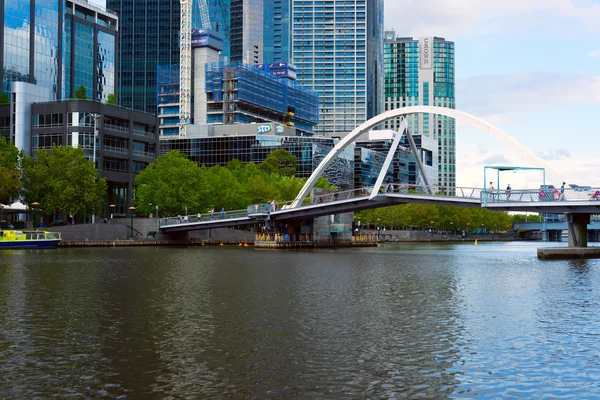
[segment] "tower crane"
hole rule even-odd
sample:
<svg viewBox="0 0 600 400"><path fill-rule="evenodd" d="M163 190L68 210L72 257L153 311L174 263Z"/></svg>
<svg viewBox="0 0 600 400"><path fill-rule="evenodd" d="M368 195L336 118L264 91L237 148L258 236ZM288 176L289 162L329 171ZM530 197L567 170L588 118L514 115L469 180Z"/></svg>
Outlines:
<svg viewBox="0 0 600 400"><path fill-rule="evenodd" d="M191 121L192 76L192 49L191 45L192 39L192 10L193 12L192 0L180 0L180 84L179 119L179 137L186 137L187 126ZM203 28L210 28L210 17L206 0L196 0L198 5Z"/></svg>

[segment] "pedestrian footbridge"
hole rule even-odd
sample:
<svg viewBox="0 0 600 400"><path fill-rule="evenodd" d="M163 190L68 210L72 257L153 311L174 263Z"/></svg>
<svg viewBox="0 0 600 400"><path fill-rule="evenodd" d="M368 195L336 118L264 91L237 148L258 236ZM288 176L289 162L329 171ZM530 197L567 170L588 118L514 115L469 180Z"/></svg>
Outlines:
<svg viewBox="0 0 600 400"><path fill-rule="evenodd" d="M587 227L591 214L600 214L600 189L573 187L550 192L543 190L495 190L489 191L483 188L443 187L428 183L420 157L404 116L427 113L453 118L469 124L502 141L531 164L544 167L553 182L564 181L537 156L501 130L486 122L464 112L443 107L425 106L412 106L387 111L361 124L339 141L316 168L294 200L277 206L262 204L251 205L245 210L230 211L222 215L205 215L187 218L186 222L181 218L160 218L160 230L164 233L180 232L259 223L263 221L286 221L314 219L318 217L400 204L414 203L464 207L481 207L492 210L529 212L558 214L563 213L568 214L570 235L569 244L575 247L587 247ZM361 136L377 126L400 117L400 130L393 135L390 147L374 186L316 196L313 190L314 185L337 156ZM407 137L424 185L385 184L384 180L394 158L403 135Z"/></svg>
<svg viewBox="0 0 600 400"><path fill-rule="evenodd" d="M565 189L556 199L553 193L547 194L540 190L499 190L489 191L479 188L427 186L423 185L391 184L337 192L313 196L300 202L294 200L276 205L270 204L253 204L242 210L227 211L223 214L219 213L196 216L160 218L160 231L164 233L179 232L256 224L266 220L290 221L316 218L322 216L411 203L476 208L483 208L500 211L513 211L558 214L565 213L600 214L600 200L596 200L593 196L595 192L600 192L600 188L583 191L575 189Z"/></svg>

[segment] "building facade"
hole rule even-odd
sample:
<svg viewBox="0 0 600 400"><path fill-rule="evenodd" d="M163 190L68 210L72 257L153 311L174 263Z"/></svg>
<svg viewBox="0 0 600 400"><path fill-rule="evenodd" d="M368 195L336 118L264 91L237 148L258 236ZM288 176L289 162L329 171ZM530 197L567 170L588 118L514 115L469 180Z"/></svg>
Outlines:
<svg viewBox="0 0 600 400"><path fill-rule="evenodd" d="M119 66L118 79L119 83L118 98L119 105L125 107L156 114L156 65L179 64L179 43L180 9L179 0L135 0L131 1L117 0L106 0L107 8L115 12L122 21L119 32L119 45L118 52Z"/></svg>
<svg viewBox="0 0 600 400"><path fill-rule="evenodd" d="M385 111L407 106L426 105L455 108L455 86L454 43L441 38L431 37L416 39L396 36L393 30L385 33L384 51L385 69ZM423 151L422 158L424 163L430 160L437 165L437 176L435 180L430 179L430 184L437 182L438 186L456 187L456 131L454 118L429 114L407 115L408 128ZM399 129L400 119L385 123L386 129ZM437 148L432 149L431 143L435 143Z"/></svg>
<svg viewBox="0 0 600 400"><path fill-rule="evenodd" d="M104 101L117 90L117 82L115 74L117 62L116 48L117 44L118 18L115 14L82 0L28 0L18 1L0 0L0 17L3 21L4 28L0 33L0 43L2 47L0 55L2 91L7 94L11 92L11 82L23 82L39 86L48 90L49 96L46 101L73 97L75 89L82 85L86 88L86 94L89 99Z"/></svg>
<svg viewBox="0 0 600 400"><path fill-rule="evenodd" d="M263 59L264 5L263 0L230 0L230 41L229 45L230 49L230 63L240 62L251 65L254 65L263 63Z"/></svg>
<svg viewBox="0 0 600 400"><path fill-rule="evenodd" d="M294 81L276 76L259 68L243 64L236 64L232 65L217 63L207 65L205 91L207 95L207 122L228 124L262 122L272 122L295 127L304 131L310 133L318 122L318 113L319 97L316 92L304 88Z"/></svg>
<svg viewBox="0 0 600 400"><path fill-rule="evenodd" d="M117 216L125 216L128 208L132 205L133 186L136 175L157 157L159 152L158 123L155 115L92 101L69 101L38 103L31 105L31 145L30 150L32 154L41 149L51 150L53 146L81 146L87 158L94 161L101 177L106 177L108 185L108 197L104 203L104 214L113 214ZM115 207L108 209L112 203Z"/></svg>
<svg viewBox="0 0 600 400"><path fill-rule="evenodd" d="M293 63L298 67L298 81L304 86L318 92L320 96L319 125L316 129L317 134L343 136L368 119L377 115L383 110L383 55L381 50L383 46L383 18L384 0L345 1L329 0L292 0Z"/></svg>
<svg viewBox="0 0 600 400"><path fill-rule="evenodd" d="M292 0L264 0L264 26L263 49L264 58L265 62L284 63L292 61L291 24L292 20L291 16L292 6Z"/></svg>
<svg viewBox="0 0 600 400"><path fill-rule="evenodd" d="M210 126L204 137L189 137L185 138L171 137L162 137L160 143L160 155L172 150L178 150L199 165L210 167L218 165L226 166L228 162L235 159L247 163L261 164L275 149L285 149L291 154L297 157L297 177L308 178L337 142L337 139L329 138L299 136L299 132L294 128L285 127L283 131L276 130L277 126L270 124L238 124L234 125L220 125ZM352 189L354 184L354 148L352 147L344 151L326 170L324 175L331 183L342 189Z"/></svg>

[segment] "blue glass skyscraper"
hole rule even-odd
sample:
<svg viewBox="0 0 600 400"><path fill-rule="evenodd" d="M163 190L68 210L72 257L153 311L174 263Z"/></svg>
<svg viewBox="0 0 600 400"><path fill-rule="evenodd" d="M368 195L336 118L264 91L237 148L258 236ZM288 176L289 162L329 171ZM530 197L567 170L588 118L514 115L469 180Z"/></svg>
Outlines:
<svg viewBox="0 0 600 400"><path fill-rule="evenodd" d="M16 1L0 0L0 17L5 25L0 33L0 43L2 47L0 53L2 92L9 93L11 82L28 82L48 89L52 100L72 97L74 89L82 85L86 88L88 98L105 101L110 94L116 91L115 71L116 59L115 49L116 43L117 17L103 9L78 0L22 0Z"/></svg>
<svg viewBox="0 0 600 400"><path fill-rule="evenodd" d="M263 57L266 62L292 62L291 52L292 48L291 43L291 22L292 0L264 0L264 44Z"/></svg>
<svg viewBox="0 0 600 400"><path fill-rule="evenodd" d="M121 22L119 37L119 50L120 70L119 77L120 87L119 105L152 113L157 113L156 86L156 74L157 66L179 64L180 0L107 0L107 7L119 15ZM206 27L200 17L199 2L194 0L192 6L192 29L211 28L222 33L225 37L224 48L220 57L225 60L229 60L230 24L230 0L207 0L211 26Z"/></svg>

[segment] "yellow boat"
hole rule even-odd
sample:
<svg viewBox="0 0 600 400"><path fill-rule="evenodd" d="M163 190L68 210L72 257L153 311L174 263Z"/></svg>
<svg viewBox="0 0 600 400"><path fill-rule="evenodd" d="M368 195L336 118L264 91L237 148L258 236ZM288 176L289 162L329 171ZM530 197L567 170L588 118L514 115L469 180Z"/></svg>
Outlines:
<svg viewBox="0 0 600 400"><path fill-rule="evenodd" d="M54 232L31 230L0 230L0 249L15 249L38 248L55 248L61 240L60 233Z"/></svg>

